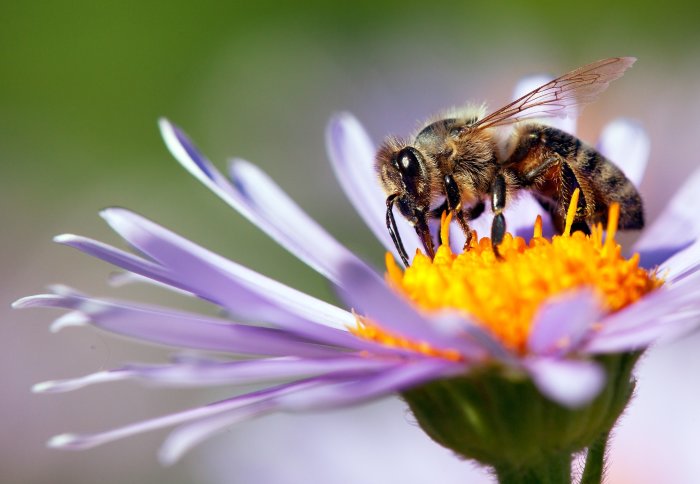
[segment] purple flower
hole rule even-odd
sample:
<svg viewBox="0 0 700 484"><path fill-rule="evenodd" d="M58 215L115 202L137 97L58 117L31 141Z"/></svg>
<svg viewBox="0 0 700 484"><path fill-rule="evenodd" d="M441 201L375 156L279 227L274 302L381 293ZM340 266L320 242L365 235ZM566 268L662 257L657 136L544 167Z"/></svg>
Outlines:
<svg viewBox="0 0 700 484"><path fill-rule="evenodd" d="M179 357L164 365L130 365L69 380L44 382L34 386L36 392L61 392L108 381L137 380L152 384L180 387L219 385L270 384L260 390L107 432L88 435L63 434L51 439L49 446L81 450L159 427L178 425L162 446L160 460L169 464L205 438L237 422L280 411L307 411L352 405L448 379L470 375L473 370L495 365L532 381L540 393L564 407L579 408L591 402L607 385L602 355L632 354L659 340L675 337L696 328L700 314L700 223L692 212L694 192L700 187L700 171L679 191L663 214L642 235L631 251L639 253L640 266L657 269L666 282L662 287L618 311L606 313L595 293L586 287L546 300L536 315L523 352L516 352L466 312L429 312L418 307L305 214L263 171L244 160L232 161L227 178L206 159L180 129L162 119L160 127L167 146L178 161L202 183L301 260L330 280L347 309L327 303L211 252L131 211L114 208L101 212L102 217L134 250L133 254L82 236L60 235L55 240L126 270L120 281L151 282L209 302L223 309L228 317L213 317L152 305L96 298L62 286L53 288L51 293L19 299L14 307L58 307L71 310L52 324L53 332L68 326L90 325L146 342L246 357L237 359ZM375 148L359 122L346 113L334 117L327 130L327 145L333 167L345 193L386 250L398 256L384 224L385 204L373 170ZM620 120L605 129L598 148L621 166L634 182L640 182L648 154L648 140L639 126ZM526 195L506 215L513 233L521 233L530 227L540 208ZM428 352L357 333L358 316L377 325L385 334L431 348ZM412 254L421 244L403 220L397 220L407 251ZM479 233L487 233L488 213L474 223Z"/></svg>

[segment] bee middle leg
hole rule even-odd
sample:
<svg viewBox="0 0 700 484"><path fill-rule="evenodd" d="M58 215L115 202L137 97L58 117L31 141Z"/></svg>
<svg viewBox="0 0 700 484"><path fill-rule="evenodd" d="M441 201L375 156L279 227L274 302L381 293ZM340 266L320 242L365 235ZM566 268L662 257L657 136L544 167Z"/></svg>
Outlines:
<svg viewBox="0 0 700 484"><path fill-rule="evenodd" d="M484 212L484 203L480 201L472 207L466 210L462 205L460 190L452 175L447 174L444 178L446 198L445 202L449 211L455 214L455 216L465 236L465 243L462 250L468 250L470 246L473 236L473 232L469 226L468 221L476 218Z"/></svg>
<svg viewBox="0 0 700 484"><path fill-rule="evenodd" d="M555 166L559 166L558 174L560 191L555 201L548 197L538 196L537 189L533 191L539 203L550 215L556 231L561 234L564 230L566 221L566 210L574 190L579 187L581 195L579 199L576 215L571 232L581 231L589 236L591 232L585 214L589 214L589 208L586 201L586 191L582 188L574 171L565 157L548 149L550 155L539 159L537 163L526 171L517 173L518 184L524 188L530 188L537 185L538 180L542 180L546 173ZM561 136L556 129L536 126L530 126L528 134L521 137L509 159L504 162L504 166L516 165L530 155L532 149L539 145L546 144L545 138ZM577 152L581 142L574 139Z"/></svg>
<svg viewBox="0 0 700 484"><path fill-rule="evenodd" d="M499 252L499 246L503 240L506 232L506 221L502 212L505 208L506 198L506 182L503 173L499 173L494 179L491 188L491 196L492 210L494 214L491 229L491 241L494 252L497 258L503 258Z"/></svg>

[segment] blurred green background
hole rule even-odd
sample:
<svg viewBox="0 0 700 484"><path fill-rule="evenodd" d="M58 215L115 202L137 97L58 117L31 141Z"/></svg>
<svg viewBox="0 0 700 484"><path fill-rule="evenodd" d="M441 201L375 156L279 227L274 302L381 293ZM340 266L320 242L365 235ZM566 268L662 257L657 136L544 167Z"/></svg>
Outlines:
<svg viewBox="0 0 700 484"><path fill-rule="evenodd" d="M699 164L696 144L700 131L700 29L697 3L643 1L564 3L551 1L441 2L165 2L0 2L0 216L2 221L0 360L0 481L49 483L192 482L252 482L246 478L202 476L199 450L171 469L161 469L154 458L163 431L77 454L46 450L43 442L54 433L96 431L212 400L214 393L151 390L122 384L63 395L31 395L28 388L37 381L81 375L132 360L160 361L167 355L164 350L139 346L87 330L50 335L46 329L52 315L39 311L9 312L8 303L21 296L41 291L47 283L62 282L99 294L131 295L182 305L182 301L157 291L111 289L103 282L111 268L51 243L51 236L67 231L116 242L96 214L103 206L125 205L223 254L323 298L332 298L323 281L206 191L171 159L157 134L156 119L164 115L182 126L220 167L230 155L246 158L262 166L307 210L341 240L371 262L382 262L382 251L347 203L326 162L323 133L326 121L333 112L349 109L363 121L376 142L389 133L405 134L438 109L470 100L504 103L519 76L543 72L558 74L603 57L632 54L640 59L632 71L610 88L603 101L589 107L580 122L581 137L593 143L605 122L621 115L641 120L653 140L651 164L643 185L649 218L656 216L679 184ZM282 457L261 448L259 466Z"/></svg>

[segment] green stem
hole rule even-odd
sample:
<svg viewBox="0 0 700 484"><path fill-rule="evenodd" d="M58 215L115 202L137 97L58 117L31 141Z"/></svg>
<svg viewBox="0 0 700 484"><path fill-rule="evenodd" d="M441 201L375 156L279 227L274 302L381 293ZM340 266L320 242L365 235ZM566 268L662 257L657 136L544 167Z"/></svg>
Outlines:
<svg viewBox="0 0 700 484"><path fill-rule="evenodd" d="M571 484L571 456L567 454L550 456L535 465L518 467L520 468L500 467L495 469L499 484Z"/></svg>
<svg viewBox="0 0 700 484"><path fill-rule="evenodd" d="M584 471L581 480L581 484L602 484L605 471L605 465L606 449L609 436L609 432L606 432L588 448Z"/></svg>

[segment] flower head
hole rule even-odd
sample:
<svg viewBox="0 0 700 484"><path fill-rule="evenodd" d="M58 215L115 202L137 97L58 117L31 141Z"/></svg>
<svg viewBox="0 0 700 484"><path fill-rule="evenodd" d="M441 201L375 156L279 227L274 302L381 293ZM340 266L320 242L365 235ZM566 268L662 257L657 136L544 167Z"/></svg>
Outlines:
<svg viewBox="0 0 700 484"><path fill-rule="evenodd" d="M384 199L372 173L373 145L357 120L343 113L330 123L327 140L331 159L345 192L389 253L385 278L310 219L279 187L255 166L239 159L230 165L230 181L211 164L179 129L164 119L160 126L168 148L183 166L217 195L332 283L347 309L321 301L209 251L131 211L113 208L101 212L106 222L136 250L133 254L85 237L61 234L55 240L125 269L118 282L151 282L222 307L230 317L213 317L152 305L92 297L62 286L47 294L23 298L16 307L59 307L71 310L52 324L52 330L88 324L146 342L249 357L245 359L179 358L164 365L129 365L75 379L36 384L35 392L68 391L99 382L134 380L173 386L227 385L286 381L250 393L103 433L88 435L61 434L49 442L53 447L83 449L158 427L180 425L161 448L161 461L170 463L203 439L235 423L277 411L300 411L349 405L401 392L425 430L436 440L464 454L492 464L494 449L502 450L502 442L494 437L501 413L520 407L519 417L530 418L544 429L553 422L532 417L544 404L569 433L550 444L577 451L612 425L631 395L630 372L637 355L655 340L695 328L700 314L700 263L699 226L671 236L667 232L689 220L679 200L638 241L635 255L624 257L615 239L615 212L605 234L598 226L589 238L578 232L546 239L536 205L526 197L506 215L514 233L502 245L503 260L495 259L488 239L475 239L465 254L450 248L449 219L442 220L442 245L433 261L419 252L407 270L398 269L396 249L384 227ZM625 132L612 134L615 147L647 143L642 131L627 123ZM493 407L469 395L476 380L492 401L502 398L503 405ZM455 437L452 414L434 417L436 407L453 410L466 418ZM512 453L513 459L529 459L532 448ZM406 236L407 250L416 252L420 241ZM525 394L529 403L511 406ZM533 427L518 424L521 432L526 435ZM533 237L518 236L529 226ZM473 413L464 412L466 401Z"/></svg>
<svg viewBox="0 0 700 484"><path fill-rule="evenodd" d="M542 218L538 216L529 244L521 237L507 236L500 247L501 257L496 257L488 238L472 239L470 249L455 255L447 242L442 243L433 259L418 251L411 266L402 272L391 254L386 253L387 277L390 284L419 307L429 311L437 311L446 309L459 310L473 316L476 324L487 329L505 346L515 353L522 355L529 353L528 341L536 315L548 300L582 288L591 288L599 297L600 310L605 313L615 312L635 302L651 291L661 286L662 281L654 272L640 268L638 254L628 259L621 255L621 248L614 240L619 205L613 205L605 242L601 226L594 227L592 235L587 236L580 232L571 234L570 229L573 211L569 212L569 225L563 234L555 236L550 240L542 236ZM376 340L382 338L376 329L363 320L361 328L357 333ZM442 219L441 240L448 241L450 216L444 215ZM570 342L563 339L558 343L563 350ZM458 358L457 354L446 353L446 357ZM576 208L576 199L569 205Z"/></svg>

